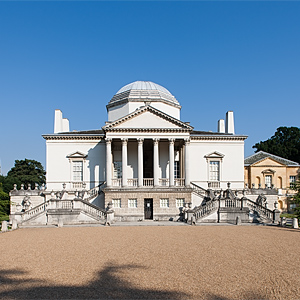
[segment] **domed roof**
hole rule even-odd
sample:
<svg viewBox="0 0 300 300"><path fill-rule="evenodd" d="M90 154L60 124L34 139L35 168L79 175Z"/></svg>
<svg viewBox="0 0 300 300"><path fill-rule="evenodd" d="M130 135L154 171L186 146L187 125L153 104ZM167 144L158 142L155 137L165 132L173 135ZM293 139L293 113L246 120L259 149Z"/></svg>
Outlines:
<svg viewBox="0 0 300 300"><path fill-rule="evenodd" d="M119 94L126 91L131 90L157 90L170 95L172 96L172 95L167 89L162 86L157 84L150 81L136 81L126 85L119 90L116 94Z"/></svg>
<svg viewBox="0 0 300 300"><path fill-rule="evenodd" d="M125 102L164 102L170 105L180 107L179 103L176 99L167 89L160 85L149 81L136 81L126 85L119 90L110 101L107 107L118 105Z"/></svg>

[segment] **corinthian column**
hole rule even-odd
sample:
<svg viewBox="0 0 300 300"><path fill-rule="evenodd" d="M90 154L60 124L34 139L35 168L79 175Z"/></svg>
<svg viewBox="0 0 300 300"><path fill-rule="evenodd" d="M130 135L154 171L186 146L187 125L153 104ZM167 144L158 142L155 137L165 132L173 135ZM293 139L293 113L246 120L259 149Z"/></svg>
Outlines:
<svg viewBox="0 0 300 300"><path fill-rule="evenodd" d="M153 152L154 156L153 157L153 168L154 182L154 186L158 186L159 184L159 149L158 145L159 143L159 139L155 138L154 140L153 138L153 143L154 147Z"/></svg>
<svg viewBox="0 0 300 300"><path fill-rule="evenodd" d="M112 165L112 160L111 145L112 139L108 138L106 138L106 181L107 187L110 187L111 185Z"/></svg>
<svg viewBox="0 0 300 300"><path fill-rule="evenodd" d="M123 187L127 186L127 154L127 145L128 139L124 139L126 138L122 139L122 185Z"/></svg>
<svg viewBox="0 0 300 300"><path fill-rule="evenodd" d="M175 139L169 139L169 186L174 186L174 143Z"/></svg>
<svg viewBox="0 0 300 300"><path fill-rule="evenodd" d="M139 138L141 139L138 139L138 185L139 187L143 186L143 139Z"/></svg>
<svg viewBox="0 0 300 300"><path fill-rule="evenodd" d="M190 185L190 162L189 151L190 143L190 139L186 139L185 142L185 184L188 188Z"/></svg>

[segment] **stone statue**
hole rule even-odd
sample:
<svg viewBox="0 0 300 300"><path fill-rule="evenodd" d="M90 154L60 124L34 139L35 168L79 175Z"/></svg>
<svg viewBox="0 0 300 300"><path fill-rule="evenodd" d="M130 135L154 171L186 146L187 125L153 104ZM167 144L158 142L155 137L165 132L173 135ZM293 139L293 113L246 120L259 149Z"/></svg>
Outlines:
<svg viewBox="0 0 300 300"><path fill-rule="evenodd" d="M256 203L262 206L266 206L267 201L266 196L265 196L262 194L260 194L256 200Z"/></svg>
<svg viewBox="0 0 300 300"><path fill-rule="evenodd" d="M30 196L29 198L28 194L26 194L22 202L23 210L26 211L32 208L32 204L30 200Z"/></svg>

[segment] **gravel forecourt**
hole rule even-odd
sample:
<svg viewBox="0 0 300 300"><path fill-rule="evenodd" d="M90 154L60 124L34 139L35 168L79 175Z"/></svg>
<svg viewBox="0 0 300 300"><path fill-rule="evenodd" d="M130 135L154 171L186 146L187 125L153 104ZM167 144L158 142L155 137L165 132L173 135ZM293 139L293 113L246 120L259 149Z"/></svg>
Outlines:
<svg viewBox="0 0 300 300"><path fill-rule="evenodd" d="M300 254L300 230L287 229L269 226L106 226L90 227L26 228L0 234L1 263L0 268L0 299L213 299L300 299Z"/></svg>

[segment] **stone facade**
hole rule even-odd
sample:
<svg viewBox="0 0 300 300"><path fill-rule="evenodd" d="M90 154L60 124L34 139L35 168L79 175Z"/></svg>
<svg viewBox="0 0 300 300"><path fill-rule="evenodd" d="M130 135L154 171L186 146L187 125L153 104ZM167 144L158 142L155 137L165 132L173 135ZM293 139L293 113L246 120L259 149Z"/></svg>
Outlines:
<svg viewBox="0 0 300 300"><path fill-rule="evenodd" d="M289 201L295 192L290 187L291 181L299 179L300 165L297 163L262 151L261 151L250 156L245 159L244 174L246 187L250 189L252 194L267 194L271 202L272 197L276 196L279 206L280 211L290 211L290 201Z"/></svg>

